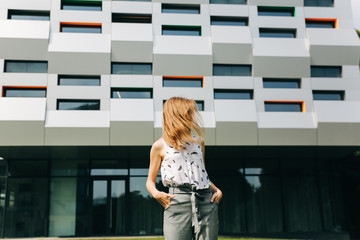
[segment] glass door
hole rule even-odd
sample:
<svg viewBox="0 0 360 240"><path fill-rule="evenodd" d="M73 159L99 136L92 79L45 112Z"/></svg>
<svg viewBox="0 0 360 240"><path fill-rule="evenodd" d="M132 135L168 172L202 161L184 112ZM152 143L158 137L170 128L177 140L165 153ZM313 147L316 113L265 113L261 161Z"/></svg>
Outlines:
<svg viewBox="0 0 360 240"><path fill-rule="evenodd" d="M92 182L92 231L91 235L122 235L126 234L126 224L125 220L126 216L126 180L120 179L93 179Z"/></svg>

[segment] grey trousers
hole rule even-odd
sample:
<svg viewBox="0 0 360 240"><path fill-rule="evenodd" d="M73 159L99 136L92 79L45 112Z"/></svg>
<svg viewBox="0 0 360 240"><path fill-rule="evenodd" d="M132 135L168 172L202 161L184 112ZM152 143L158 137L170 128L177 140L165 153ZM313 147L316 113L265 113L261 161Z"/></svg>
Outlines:
<svg viewBox="0 0 360 240"><path fill-rule="evenodd" d="M218 227L219 223L218 216L218 205L215 201L212 203L210 202L212 195L209 189L197 191L192 191L188 189L173 188L169 188L169 194L175 195L176 198L170 199L171 203L164 211L164 223L163 227L165 240L191 240L193 236L195 240L216 240L218 237Z"/></svg>

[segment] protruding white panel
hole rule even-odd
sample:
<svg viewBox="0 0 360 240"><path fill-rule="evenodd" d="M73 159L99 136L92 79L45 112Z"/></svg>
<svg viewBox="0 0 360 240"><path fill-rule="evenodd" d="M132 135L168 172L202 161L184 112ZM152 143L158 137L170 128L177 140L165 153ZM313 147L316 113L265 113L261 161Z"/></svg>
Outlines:
<svg viewBox="0 0 360 240"><path fill-rule="evenodd" d="M143 2L123 1L111 1L112 7L112 12L126 13L151 14L152 12L152 3L150 2Z"/></svg>
<svg viewBox="0 0 360 240"><path fill-rule="evenodd" d="M36 145L44 145L44 126L46 106L46 99L42 98L0 98L0 129L1 133L0 138L0 145L5 146L13 146Z"/></svg>
<svg viewBox="0 0 360 240"><path fill-rule="evenodd" d="M148 88L152 88L153 86L153 76L151 75L111 75L111 87L133 87L133 88L137 87Z"/></svg>
<svg viewBox="0 0 360 240"><path fill-rule="evenodd" d="M35 10L50 10L50 7L51 1L47 0L34 0L30 1L26 0L1 0L0 3L0 8L10 9Z"/></svg>
<svg viewBox="0 0 360 240"><path fill-rule="evenodd" d="M265 0L248 0L248 4L251 5L269 6L283 6L286 4L286 6L303 6L303 0L295 0L287 1L284 4L284 0L271 0L273 1Z"/></svg>
<svg viewBox="0 0 360 240"><path fill-rule="evenodd" d="M154 138L154 133L153 129L154 123L154 118L153 99L111 99L111 113L110 118L111 122L110 137L110 145L152 145Z"/></svg>
<svg viewBox="0 0 360 240"><path fill-rule="evenodd" d="M308 46L306 44L305 39L291 39L269 38L254 38L253 50L254 60L253 66L254 76L261 77L265 76L268 77L310 77L310 54L308 50Z"/></svg>
<svg viewBox="0 0 360 240"><path fill-rule="evenodd" d="M111 57L112 61L143 62L152 62L153 58L152 56L153 52L153 35L152 24L144 24L122 23L112 23L112 33L111 37L112 45L111 43L112 52Z"/></svg>
<svg viewBox="0 0 360 240"><path fill-rule="evenodd" d="M188 4L194 4L209 3L209 1L207 0L153 0L153 2L162 2L167 3Z"/></svg>
<svg viewBox="0 0 360 240"><path fill-rule="evenodd" d="M360 51L360 43L357 33L352 29L314 29L308 28L307 33L310 44L311 64L324 65L358 65L359 61Z"/></svg>
<svg viewBox="0 0 360 240"><path fill-rule="evenodd" d="M55 33L51 35L49 46L49 73L72 74L110 74L110 60L111 44L110 35L102 34L78 33Z"/></svg>
<svg viewBox="0 0 360 240"><path fill-rule="evenodd" d="M212 48L210 38L204 37L182 36L159 36L155 38L154 47L154 54L153 71L154 75L186 76L210 76L212 72Z"/></svg>
<svg viewBox="0 0 360 240"><path fill-rule="evenodd" d="M220 26L212 26L211 31L213 46L213 62L216 63L250 64L252 63L252 40L250 31L249 27Z"/></svg>
<svg viewBox="0 0 360 240"><path fill-rule="evenodd" d="M249 16L249 10L247 5L243 5L227 4L210 4L210 16L241 16L245 17Z"/></svg>
<svg viewBox="0 0 360 240"><path fill-rule="evenodd" d="M0 85L5 86L47 86L47 79L48 75L44 73L30 73L32 74L24 73L0 73L0 78L1 80Z"/></svg>
<svg viewBox="0 0 360 240"><path fill-rule="evenodd" d="M41 21L19 20L0 20L0 57L5 59L36 60L46 60L48 56L47 49L48 51L48 43L49 39L50 25L49 21Z"/></svg>
<svg viewBox="0 0 360 240"><path fill-rule="evenodd" d="M214 76L213 79L213 83L214 89L253 89L254 87L254 81L252 77L247 77L227 76Z"/></svg>
<svg viewBox="0 0 360 240"><path fill-rule="evenodd" d="M216 128L216 145L258 145L258 139L257 118L255 102L252 100L215 100Z"/></svg>

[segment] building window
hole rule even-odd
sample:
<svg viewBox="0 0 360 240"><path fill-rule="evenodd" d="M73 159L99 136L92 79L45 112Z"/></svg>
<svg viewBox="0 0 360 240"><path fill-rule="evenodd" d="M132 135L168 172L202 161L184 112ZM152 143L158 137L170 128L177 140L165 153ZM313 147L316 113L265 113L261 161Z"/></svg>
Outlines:
<svg viewBox="0 0 360 240"><path fill-rule="evenodd" d="M325 7L333 7L334 5L334 0L304 0L304 6L308 6Z"/></svg>
<svg viewBox="0 0 360 240"><path fill-rule="evenodd" d="M214 99L225 99L234 100L239 99L253 99L253 90L249 90L231 89L215 89L214 92Z"/></svg>
<svg viewBox="0 0 360 240"><path fill-rule="evenodd" d="M205 107L204 109L205 105L204 107L204 101L200 100L195 100L196 105L198 109L198 111L204 111Z"/></svg>
<svg viewBox="0 0 360 240"><path fill-rule="evenodd" d="M200 5L179 4L167 4L163 3L162 6L162 13L172 13L189 14L200 14Z"/></svg>
<svg viewBox="0 0 360 240"><path fill-rule="evenodd" d="M3 91L2 96L5 97L30 97L45 98L46 96L46 88L44 87L32 87L8 86L3 86Z"/></svg>
<svg viewBox="0 0 360 240"><path fill-rule="evenodd" d="M151 75L152 73L152 63L112 63L112 68L111 70L112 74L127 74L146 75Z"/></svg>
<svg viewBox="0 0 360 240"><path fill-rule="evenodd" d="M99 86L101 85L100 76L85 76L67 75L59 75L58 78L58 85L77 86Z"/></svg>
<svg viewBox="0 0 360 240"><path fill-rule="evenodd" d="M60 24L60 32L79 33L101 33L102 31L102 27L101 23L67 23L63 22L61 23Z"/></svg>
<svg viewBox="0 0 360 240"><path fill-rule="evenodd" d="M150 14L137 14L119 13L113 13L112 16L112 22L123 23L152 23L152 15Z"/></svg>
<svg viewBox="0 0 360 240"><path fill-rule="evenodd" d="M47 73L48 69L48 63L45 61L21 61L9 60L5 60L4 71L4 72L8 72L27 73Z"/></svg>
<svg viewBox="0 0 360 240"><path fill-rule="evenodd" d="M201 36L201 27L199 26L173 26L165 25L163 26L162 27L162 35L174 35L191 36Z"/></svg>
<svg viewBox="0 0 360 240"><path fill-rule="evenodd" d="M213 76L251 76L252 74L252 69L251 65L239 65L221 64L214 64L213 67Z"/></svg>
<svg viewBox="0 0 360 240"><path fill-rule="evenodd" d="M337 91L319 90L314 90L313 93L313 99L316 100L337 100L339 101L344 100L345 95L345 91Z"/></svg>
<svg viewBox="0 0 360 240"><path fill-rule="evenodd" d="M9 8L8 13L8 19L21 20L34 20L49 21L50 19L50 12L48 11L44 11L26 10L10 10Z"/></svg>
<svg viewBox="0 0 360 240"><path fill-rule="evenodd" d="M213 4L247 4L247 0L210 0L210 3Z"/></svg>
<svg viewBox="0 0 360 240"><path fill-rule="evenodd" d="M259 35L260 37L269 38L296 38L296 29L282 29L264 28L259 28Z"/></svg>
<svg viewBox="0 0 360 240"><path fill-rule="evenodd" d="M150 99L152 98L152 93L153 95L152 89L148 88L114 88L112 89L111 90L111 97L114 98L123 98Z"/></svg>
<svg viewBox="0 0 360 240"><path fill-rule="evenodd" d="M211 25L215 25L230 26L248 26L248 18L244 17L237 17L219 16L211 16Z"/></svg>
<svg viewBox="0 0 360 240"><path fill-rule="evenodd" d="M337 20L335 19L313 19L307 18L309 19L305 19L306 23L306 27L309 28L337 28Z"/></svg>
<svg viewBox="0 0 360 240"><path fill-rule="evenodd" d="M300 84L301 80L299 79L286 79L268 78L263 78L263 88L300 88Z"/></svg>
<svg viewBox="0 0 360 240"><path fill-rule="evenodd" d="M164 76L163 79L163 87L199 87L199 88L203 87L203 77L176 77Z"/></svg>
<svg viewBox="0 0 360 240"><path fill-rule="evenodd" d="M331 77L334 78L338 78L342 77L342 67L340 66L311 66L311 77L322 77L327 78Z"/></svg>
<svg viewBox="0 0 360 240"><path fill-rule="evenodd" d="M57 102L57 110L100 110L100 100L86 100L68 99L58 99Z"/></svg>
<svg viewBox="0 0 360 240"><path fill-rule="evenodd" d="M74 10L93 11L102 11L102 1L90 1L72 0L62 0L61 3L61 9L64 10Z"/></svg>
<svg viewBox="0 0 360 240"><path fill-rule="evenodd" d="M294 17L295 15L295 8L293 7L276 7L262 6L258 6L258 16L279 16Z"/></svg>
<svg viewBox="0 0 360 240"><path fill-rule="evenodd" d="M304 102L292 102L265 101L265 111L268 112L305 112Z"/></svg>

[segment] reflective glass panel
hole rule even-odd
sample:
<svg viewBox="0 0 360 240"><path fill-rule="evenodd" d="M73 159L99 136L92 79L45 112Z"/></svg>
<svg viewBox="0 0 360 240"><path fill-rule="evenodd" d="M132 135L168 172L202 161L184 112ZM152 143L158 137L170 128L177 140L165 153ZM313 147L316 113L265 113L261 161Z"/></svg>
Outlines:
<svg viewBox="0 0 360 240"><path fill-rule="evenodd" d="M296 29L274 29L260 28L259 31L259 35L260 37L275 38L296 38Z"/></svg>
<svg viewBox="0 0 360 240"><path fill-rule="evenodd" d="M204 111L204 101L195 101L198 109L198 111Z"/></svg>
<svg viewBox="0 0 360 240"><path fill-rule="evenodd" d="M91 163L91 175L94 176L102 176L100 175L106 176L127 175L128 175L128 171L127 162L126 160L119 160L113 159L105 160L107 159L102 159L100 160L93 160Z"/></svg>
<svg viewBox="0 0 360 240"><path fill-rule="evenodd" d="M339 100L344 100L345 91L313 91L313 99L316 100L336 100L341 101Z"/></svg>
<svg viewBox="0 0 360 240"><path fill-rule="evenodd" d="M9 10L8 13L8 19L27 20L36 20L49 21L50 19L50 12L48 11L38 11L20 10Z"/></svg>
<svg viewBox="0 0 360 240"><path fill-rule="evenodd" d="M102 1L86 1L66 0L62 0L61 3L61 9L64 10L73 10L92 11L101 11L102 9Z"/></svg>
<svg viewBox="0 0 360 240"><path fill-rule="evenodd" d="M95 26L77 25L76 25L65 24L61 25L61 32L76 33L101 33L101 26Z"/></svg>
<svg viewBox="0 0 360 240"><path fill-rule="evenodd" d="M300 79L277 79L267 78L263 78L263 88L300 88Z"/></svg>
<svg viewBox="0 0 360 240"><path fill-rule="evenodd" d="M48 169L47 171L48 165L48 161L46 160L32 160L29 159L25 160L11 160L9 164L9 176L47 176L48 174Z"/></svg>
<svg viewBox="0 0 360 240"><path fill-rule="evenodd" d="M92 201L92 233L96 235L102 234L106 233L108 221L107 216L108 218L107 211L108 194L107 181L105 180L94 180L93 183L93 187L92 192L93 190Z"/></svg>
<svg viewBox="0 0 360 240"><path fill-rule="evenodd" d="M89 171L88 162L89 161L85 159L81 159L75 158L77 159L71 158L64 158L66 157L59 159L52 159L51 166L51 176L87 176Z"/></svg>
<svg viewBox="0 0 360 240"><path fill-rule="evenodd" d="M151 14L135 14L117 13L113 13L112 16L112 22L127 23L150 23L152 22L152 18Z"/></svg>
<svg viewBox="0 0 360 240"><path fill-rule="evenodd" d="M308 6L325 7L333 7L334 5L334 0L304 0L304 6Z"/></svg>
<svg viewBox="0 0 360 240"><path fill-rule="evenodd" d="M258 6L258 16L288 16L290 17L295 16L295 8L293 7L272 7L262 6Z"/></svg>
<svg viewBox="0 0 360 240"><path fill-rule="evenodd" d="M5 60L5 72L12 72L35 73L47 73L47 71L48 63L43 61L17 61Z"/></svg>
<svg viewBox="0 0 360 240"><path fill-rule="evenodd" d="M60 100L60 98L57 102L57 110L100 110L100 100L71 100L65 99L67 100Z"/></svg>
<svg viewBox="0 0 360 240"><path fill-rule="evenodd" d="M237 65L219 64L214 64L213 67L213 76L251 76L251 65Z"/></svg>
<svg viewBox="0 0 360 240"><path fill-rule="evenodd" d="M163 87L200 87L200 89L203 85L203 79L201 78L168 78L164 77L163 80Z"/></svg>
<svg viewBox="0 0 360 240"><path fill-rule="evenodd" d="M318 21L306 20L306 27L309 28L335 28L335 21Z"/></svg>
<svg viewBox="0 0 360 240"><path fill-rule="evenodd" d="M110 181L111 185L110 194L111 199L110 200L109 218L110 226L109 225L110 230L110 234L118 235L119 234L125 234L126 232L126 227L125 229L127 219L126 212L128 206L126 204L125 185L125 181L123 180L114 180Z"/></svg>
<svg viewBox="0 0 360 240"><path fill-rule="evenodd" d="M199 26L162 26L162 35L174 35L191 36L201 36L201 27Z"/></svg>
<svg viewBox="0 0 360 240"><path fill-rule="evenodd" d="M163 2L162 7L162 13L173 13L192 14L200 14L200 5L189 5L171 4L164 4Z"/></svg>
<svg viewBox="0 0 360 240"><path fill-rule="evenodd" d="M152 89L138 89L134 88L130 89L131 88L120 88L118 89L112 89L112 98L134 98L151 99L152 97Z"/></svg>
<svg viewBox="0 0 360 240"><path fill-rule="evenodd" d="M338 78L342 77L342 67L340 66L311 66L311 77L325 77L323 78L331 77Z"/></svg>
<svg viewBox="0 0 360 240"><path fill-rule="evenodd" d="M265 111L268 112L302 112L302 103L296 103L298 102L293 103L289 102L291 103L283 102L285 103L279 102L265 102Z"/></svg>
<svg viewBox="0 0 360 240"><path fill-rule="evenodd" d="M3 90L3 96L6 97L38 97L42 98L46 97L46 89L44 88L12 88L4 87Z"/></svg>
<svg viewBox="0 0 360 240"><path fill-rule="evenodd" d="M58 78L58 85L64 85L91 86L99 86L101 85L100 76L77 76L63 75L59 75Z"/></svg>
<svg viewBox="0 0 360 240"><path fill-rule="evenodd" d="M5 210L6 191L6 179L4 178L0 178L0 220L1 218L0 225L0 229L4 228L3 227L3 217Z"/></svg>
<svg viewBox="0 0 360 240"><path fill-rule="evenodd" d="M247 0L210 0L210 3L215 4L247 4Z"/></svg>
<svg viewBox="0 0 360 240"><path fill-rule="evenodd" d="M112 63L112 74L127 74L146 75L151 75L152 73L152 63Z"/></svg>
<svg viewBox="0 0 360 240"><path fill-rule="evenodd" d="M236 17L217 16L211 16L211 25L215 25L230 26L248 26L248 18Z"/></svg>
<svg viewBox="0 0 360 240"><path fill-rule="evenodd" d="M214 99L252 99L253 97L253 91L251 90L241 90L223 89L215 89L214 92Z"/></svg>

